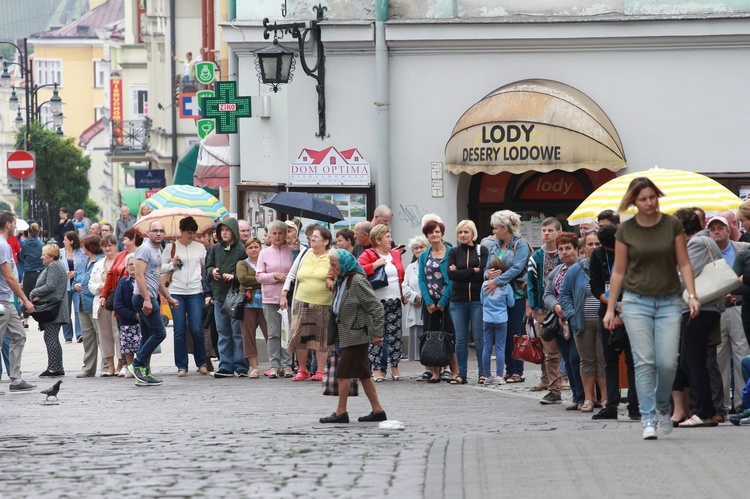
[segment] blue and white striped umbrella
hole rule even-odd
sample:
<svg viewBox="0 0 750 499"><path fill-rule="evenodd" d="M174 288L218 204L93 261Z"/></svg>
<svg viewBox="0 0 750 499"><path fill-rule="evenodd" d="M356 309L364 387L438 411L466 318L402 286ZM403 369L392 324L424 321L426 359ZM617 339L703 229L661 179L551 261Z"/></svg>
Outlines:
<svg viewBox="0 0 750 499"><path fill-rule="evenodd" d="M198 209L213 219L222 219L228 216L229 212L218 199L201 188L185 185L171 185L160 190L145 201L145 204L156 210L167 208L193 208Z"/></svg>

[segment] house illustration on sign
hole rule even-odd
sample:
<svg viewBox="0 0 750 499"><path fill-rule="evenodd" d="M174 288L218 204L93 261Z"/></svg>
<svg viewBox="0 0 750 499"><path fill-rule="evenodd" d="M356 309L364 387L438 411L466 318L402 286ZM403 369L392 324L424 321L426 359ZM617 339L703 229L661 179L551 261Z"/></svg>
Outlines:
<svg viewBox="0 0 750 499"><path fill-rule="evenodd" d="M370 182L370 167L369 163L356 148L339 151L334 147L330 147L323 150L303 149L291 166L290 171L290 185L329 185L368 186Z"/></svg>

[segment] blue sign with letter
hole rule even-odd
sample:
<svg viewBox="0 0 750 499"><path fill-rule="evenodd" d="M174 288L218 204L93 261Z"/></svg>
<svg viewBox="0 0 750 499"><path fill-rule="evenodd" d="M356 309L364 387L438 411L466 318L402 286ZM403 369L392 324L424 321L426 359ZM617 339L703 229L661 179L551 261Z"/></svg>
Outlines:
<svg viewBox="0 0 750 499"><path fill-rule="evenodd" d="M135 178L135 188L143 188L150 189L166 187L165 171L158 169L149 169L145 170L134 170Z"/></svg>

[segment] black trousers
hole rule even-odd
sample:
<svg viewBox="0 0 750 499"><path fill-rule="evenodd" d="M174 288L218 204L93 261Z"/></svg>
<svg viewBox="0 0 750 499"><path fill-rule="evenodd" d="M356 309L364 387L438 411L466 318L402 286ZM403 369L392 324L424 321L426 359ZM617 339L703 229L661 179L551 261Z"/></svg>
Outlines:
<svg viewBox="0 0 750 499"><path fill-rule="evenodd" d="M701 311L695 319L690 319L689 313L683 313L680 353L680 369L689 377L691 392L695 394L696 414L703 420L714 417L716 413L713 401L711 386L707 365L707 353L710 333L719 323L721 316L720 312L706 311Z"/></svg>
<svg viewBox="0 0 750 499"><path fill-rule="evenodd" d="M616 410L620 402L619 373L619 360L622 350L615 350L609 344L610 331L603 326L602 319L600 316L598 326L599 333L601 337L605 362L605 376L607 395L606 409ZM635 379L635 373L632 350L628 339L624 350L627 370L628 382L628 412L631 414L637 414L639 410L638 400Z"/></svg>

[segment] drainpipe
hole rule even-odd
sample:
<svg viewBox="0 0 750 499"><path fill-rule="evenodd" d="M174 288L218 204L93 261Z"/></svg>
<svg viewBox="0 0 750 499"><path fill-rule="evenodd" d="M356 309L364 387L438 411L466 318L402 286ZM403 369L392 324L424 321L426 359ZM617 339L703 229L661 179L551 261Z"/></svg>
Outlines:
<svg viewBox="0 0 750 499"><path fill-rule="evenodd" d="M171 54L175 54L176 46L175 8L176 9L175 0L170 0L169 7L170 5L170 83L169 87L170 91L171 115L172 132L171 135L172 156L171 161L172 165L172 175L174 175L176 169L177 157L177 109L178 107L174 101L174 86L176 71L176 62Z"/></svg>
<svg viewBox="0 0 750 499"><path fill-rule="evenodd" d="M388 0L376 0L375 41L376 99L375 105L377 110L376 121L377 137L376 141L377 147L376 204L391 205L390 144L390 133L389 70L389 58L385 35L385 23L388 19Z"/></svg>
<svg viewBox="0 0 750 499"><path fill-rule="evenodd" d="M240 138L239 134L230 134L229 137L230 152L229 157L229 212L234 216L238 216L238 194L237 187L240 181ZM228 48L228 76L230 81L238 81L238 70L239 66L237 56L232 48ZM228 7L228 20L233 22L236 18L236 0L229 0Z"/></svg>

